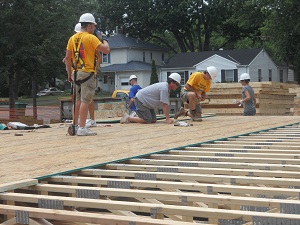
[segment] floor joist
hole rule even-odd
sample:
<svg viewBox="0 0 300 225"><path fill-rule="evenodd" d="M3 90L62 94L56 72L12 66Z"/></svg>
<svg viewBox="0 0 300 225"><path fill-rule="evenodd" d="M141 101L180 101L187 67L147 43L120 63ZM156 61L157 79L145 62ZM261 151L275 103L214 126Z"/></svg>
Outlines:
<svg viewBox="0 0 300 225"><path fill-rule="evenodd" d="M288 126L200 143L189 145L122 160L122 161L105 163L87 168L81 168L39 178L10 183L5 185L0 185L0 220L3 225L20 224L47 225L71 224L130 225L169 225L184 225L197 223L230 225L255 224L300 224L300 155L299 150L300 144L300 127L298 123Z"/></svg>

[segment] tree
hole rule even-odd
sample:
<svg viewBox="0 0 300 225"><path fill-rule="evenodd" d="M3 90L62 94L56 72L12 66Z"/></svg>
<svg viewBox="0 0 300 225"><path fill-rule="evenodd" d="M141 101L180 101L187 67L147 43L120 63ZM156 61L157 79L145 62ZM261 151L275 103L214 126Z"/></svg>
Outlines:
<svg viewBox="0 0 300 225"><path fill-rule="evenodd" d="M278 61L286 62L288 66L292 67L298 74L298 81L300 81L300 41L300 22L299 18L300 8L300 2L297 0L269 0L266 5L269 12L269 15L264 24L265 24L261 29L263 36L266 37L266 45L271 51Z"/></svg>
<svg viewBox="0 0 300 225"><path fill-rule="evenodd" d="M31 91L33 82L42 87L47 83L54 84L56 78L66 79L65 65L62 62L65 52L65 48L69 37L74 33L73 29L78 20L79 16L87 10L95 10L97 7L83 0L77 0L75 5L72 0L50 0L46 1L30 0L7 0L0 3L0 20L6 22L0 23L0 28L2 32L0 38L0 58L1 62L0 67L1 80L5 81L2 85L6 85L9 90L10 108L14 108L16 100L21 92L27 95L31 92L33 96L36 94ZM35 98L33 98L33 105L36 106Z"/></svg>
<svg viewBox="0 0 300 225"><path fill-rule="evenodd" d="M152 60L152 65L151 74L150 81L150 85L155 83L159 82L158 77L157 70L155 62L155 60Z"/></svg>

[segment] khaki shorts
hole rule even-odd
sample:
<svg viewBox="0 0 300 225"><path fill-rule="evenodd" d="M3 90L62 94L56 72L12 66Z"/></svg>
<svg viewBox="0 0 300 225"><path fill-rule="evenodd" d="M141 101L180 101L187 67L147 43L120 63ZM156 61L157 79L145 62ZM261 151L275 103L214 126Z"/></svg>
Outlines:
<svg viewBox="0 0 300 225"><path fill-rule="evenodd" d="M181 93L181 99L183 103L189 103L188 98L188 92L190 91L183 90ZM202 113L202 109L199 101L196 105L196 112Z"/></svg>
<svg viewBox="0 0 300 225"><path fill-rule="evenodd" d="M76 100L88 104L92 102L94 96L97 83L96 77L94 76L93 76L85 82L80 85L76 85ZM79 71L77 73L77 77L76 81L81 80L89 76L90 74L90 73ZM73 72L72 77L74 80L74 74Z"/></svg>

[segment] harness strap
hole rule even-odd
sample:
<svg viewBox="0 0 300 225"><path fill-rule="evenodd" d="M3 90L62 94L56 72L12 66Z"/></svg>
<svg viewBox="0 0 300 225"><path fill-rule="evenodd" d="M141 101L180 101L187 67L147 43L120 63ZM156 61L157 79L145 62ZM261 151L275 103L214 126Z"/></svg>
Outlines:
<svg viewBox="0 0 300 225"><path fill-rule="evenodd" d="M76 72L78 68L77 67L79 61L80 65L80 68L83 69L84 67L84 63L80 55L80 50L81 44L84 34L82 34L82 36L80 38L78 45L76 46L75 42L75 38L76 37L72 36L73 47L75 62L74 60L73 67Z"/></svg>
<svg viewBox="0 0 300 225"><path fill-rule="evenodd" d="M80 85L85 82L89 80L93 75L94 77L94 72L93 72L89 74L89 76L81 80L76 80L75 83L76 85Z"/></svg>

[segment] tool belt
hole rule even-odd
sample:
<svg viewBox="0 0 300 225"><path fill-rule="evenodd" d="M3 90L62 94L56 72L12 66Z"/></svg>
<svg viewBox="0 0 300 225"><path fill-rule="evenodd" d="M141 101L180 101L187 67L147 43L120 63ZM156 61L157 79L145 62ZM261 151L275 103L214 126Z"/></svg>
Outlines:
<svg viewBox="0 0 300 225"><path fill-rule="evenodd" d="M94 72L93 72L91 73L90 73L88 77L84 78L85 79L75 81L76 86L77 85L80 85L87 81L93 76L94 76Z"/></svg>

